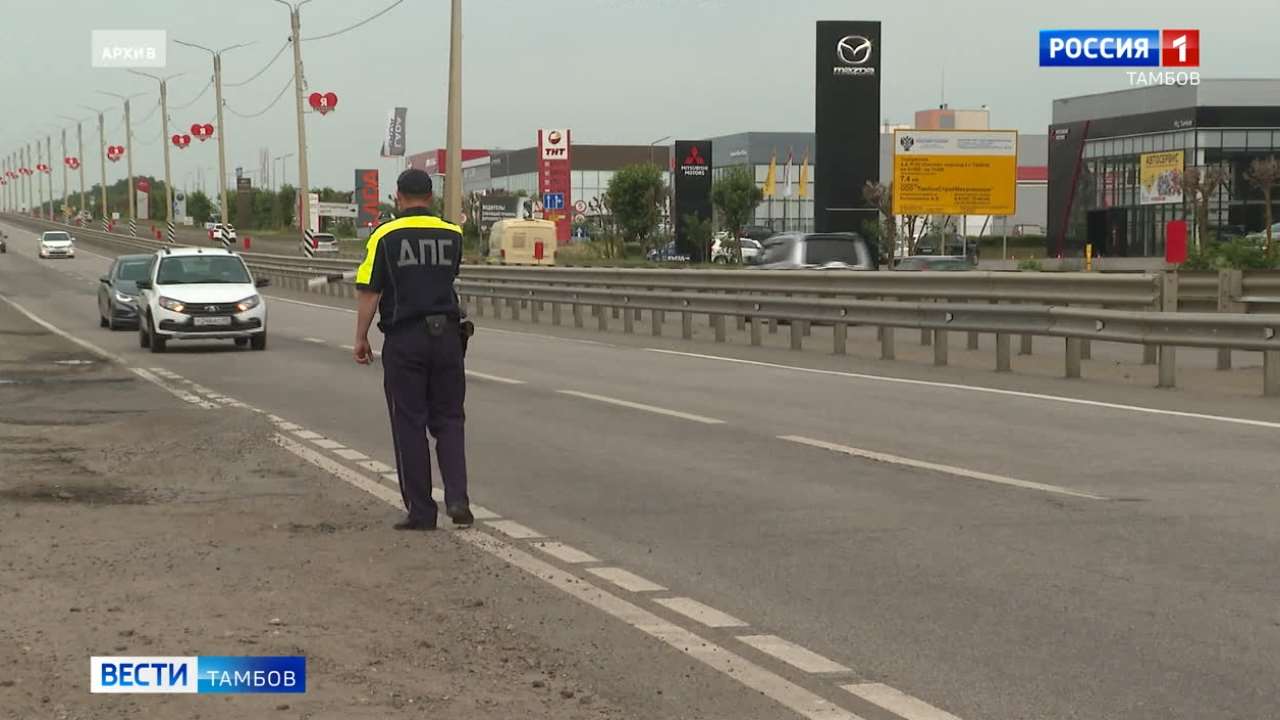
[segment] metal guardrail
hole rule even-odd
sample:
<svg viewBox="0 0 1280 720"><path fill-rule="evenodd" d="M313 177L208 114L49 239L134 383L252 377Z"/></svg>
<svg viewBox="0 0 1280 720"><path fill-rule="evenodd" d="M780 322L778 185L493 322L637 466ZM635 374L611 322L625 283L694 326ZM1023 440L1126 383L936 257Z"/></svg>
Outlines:
<svg viewBox="0 0 1280 720"><path fill-rule="evenodd" d="M737 317L740 328L749 325L752 345L761 345L760 326L764 322L790 321L791 347L800 349L809 324L833 325L834 353L844 353L849 325L878 326L883 358L895 356L893 328L920 329L923 340L931 335L935 365L947 365L947 331L969 331L971 349L977 349L976 333L996 335L996 370L1010 370L1010 336L1021 334L1026 355L1033 335L1066 339L1065 375L1078 378L1092 340L1145 345L1148 362L1159 364L1159 386L1175 386L1176 346L1219 349L1219 369L1229 369L1232 350L1264 352L1264 395L1280 395L1280 315L1244 314L1248 292L1270 292L1280 297L1280 276L1248 276L1237 271L1189 276L1184 284L1193 302L1207 301L1209 288L1216 290L1217 313L1175 312L1182 284L1174 275L1054 275L974 272L968 273L776 272L467 266L458 281L459 293L483 315L482 299L489 299L497 315L504 299L516 316L522 303L530 306L530 319L537 323L540 306L550 304L554 324L560 324L562 306L570 307L576 327L583 326L582 309L591 306L602 330L607 329L609 314L622 317L625 332L633 332L639 311L648 311L657 335L665 312L681 313L683 337L692 338L692 316L707 314L718 341L726 340L726 318ZM242 253L254 273L273 278L285 289L307 290L306 281L314 274L349 269L351 261ZM132 248L154 250L166 243L21 218L26 226L68 228L80 235ZM324 285L319 293L352 298L356 291L349 281ZM1155 307L1166 312L1087 308L1080 305Z"/></svg>

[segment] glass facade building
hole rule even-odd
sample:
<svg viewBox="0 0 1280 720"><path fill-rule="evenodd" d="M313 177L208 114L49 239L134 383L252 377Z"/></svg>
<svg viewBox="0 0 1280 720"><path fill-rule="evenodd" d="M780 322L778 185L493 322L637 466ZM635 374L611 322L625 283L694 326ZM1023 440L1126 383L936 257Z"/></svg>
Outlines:
<svg viewBox="0 0 1280 720"><path fill-rule="evenodd" d="M1173 171L1177 175L1192 167L1223 166L1227 181L1208 197L1207 220L1211 235L1259 231L1264 223L1263 195L1244 178L1250 163L1257 158L1280 154L1280 80L1205 80L1198 86L1157 86L1054 101L1049 147L1049 207L1047 251L1067 257L1080 257L1089 243L1096 254L1113 257L1163 257L1167 224L1174 220L1186 220L1190 232L1195 233L1195 206L1191 192L1163 196L1142 188L1143 156L1181 153L1181 166Z"/></svg>

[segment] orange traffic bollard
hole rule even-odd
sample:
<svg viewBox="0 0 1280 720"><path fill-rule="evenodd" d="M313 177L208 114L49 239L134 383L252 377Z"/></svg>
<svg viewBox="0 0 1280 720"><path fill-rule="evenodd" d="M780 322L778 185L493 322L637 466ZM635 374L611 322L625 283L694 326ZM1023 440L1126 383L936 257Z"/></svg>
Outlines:
<svg viewBox="0 0 1280 720"><path fill-rule="evenodd" d="M250 249L251 245L251 237L246 235L243 240L243 246L245 250Z"/></svg>

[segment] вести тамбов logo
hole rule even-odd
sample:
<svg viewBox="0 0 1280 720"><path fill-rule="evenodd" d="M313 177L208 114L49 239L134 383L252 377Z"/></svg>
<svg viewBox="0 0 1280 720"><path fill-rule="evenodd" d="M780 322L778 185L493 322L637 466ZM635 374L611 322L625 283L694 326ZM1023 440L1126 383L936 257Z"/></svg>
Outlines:
<svg viewBox="0 0 1280 720"><path fill-rule="evenodd" d="M1096 67L1139 68L1126 71L1130 85L1138 86L1164 84L1173 85L1198 85L1200 81L1200 33L1197 29L1071 29L1041 30L1039 36L1039 67Z"/></svg>

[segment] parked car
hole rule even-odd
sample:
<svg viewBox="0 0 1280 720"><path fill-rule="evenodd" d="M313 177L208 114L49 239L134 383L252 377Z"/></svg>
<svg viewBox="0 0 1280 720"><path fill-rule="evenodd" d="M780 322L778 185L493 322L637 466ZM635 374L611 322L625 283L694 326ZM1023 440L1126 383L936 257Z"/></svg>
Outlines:
<svg viewBox="0 0 1280 720"><path fill-rule="evenodd" d="M41 234L38 245L38 257L42 259L49 259L58 257L65 258L75 258L74 238L65 231L46 231Z"/></svg>
<svg viewBox="0 0 1280 720"><path fill-rule="evenodd" d="M250 345L254 350L265 350L267 342L267 313L265 301L256 289L270 285L269 279L254 279L240 256L224 249L192 248L165 248L156 252L147 277L134 282L138 289L139 345L156 353L164 352L170 340L234 339L236 346Z"/></svg>
<svg viewBox="0 0 1280 720"><path fill-rule="evenodd" d="M858 233L844 233L786 233L773 236L764 242L761 262L756 268L767 270L800 269L842 270L878 270L878 249Z"/></svg>
<svg viewBox="0 0 1280 720"><path fill-rule="evenodd" d="M221 243L220 234L220 225L214 223L212 224L207 224L210 242ZM230 244L238 244L238 239L237 234L234 226L228 223L226 226Z"/></svg>
<svg viewBox="0 0 1280 720"><path fill-rule="evenodd" d="M152 262L155 258L154 254L118 256L113 262L107 274L100 278L97 296L98 313L100 318L100 326L115 330L124 326L135 326L138 321L137 305L139 292L136 282L149 276Z"/></svg>
<svg viewBox="0 0 1280 720"><path fill-rule="evenodd" d="M336 256L339 252L339 245L338 241L334 235L327 233L317 233L312 235L314 243L313 253L317 255L327 254Z"/></svg>
<svg viewBox="0 0 1280 720"><path fill-rule="evenodd" d="M718 233L713 240L711 255L712 262L725 264L738 262L731 240L731 233ZM744 264L756 264L761 256L762 246L760 242L747 237L739 237L738 242L741 246L742 260Z"/></svg>
<svg viewBox="0 0 1280 720"><path fill-rule="evenodd" d="M690 256L679 252L674 241L671 241L661 247L652 249L647 253L646 258L652 262L686 262L690 261Z"/></svg>
<svg viewBox="0 0 1280 720"><path fill-rule="evenodd" d="M1256 244L1261 245L1265 244L1267 235L1265 227L1257 232L1246 235L1246 239ZM1273 242L1280 238L1280 222L1272 223L1271 230L1271 235Z"/></svg>
<svg viewBox="0 0 1280 720"><path fill-rule="evenodd" d="M967 258L958 256L911 256L900 259L892 269L900 271L966 271L975 269L975 265Z"/></svg>

